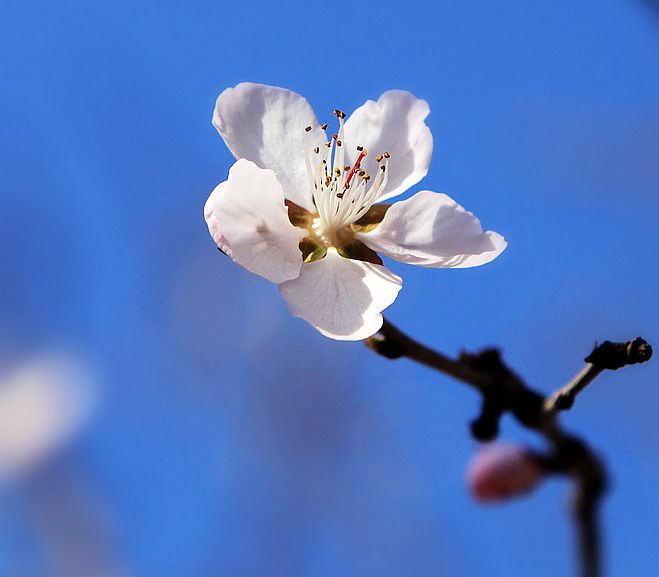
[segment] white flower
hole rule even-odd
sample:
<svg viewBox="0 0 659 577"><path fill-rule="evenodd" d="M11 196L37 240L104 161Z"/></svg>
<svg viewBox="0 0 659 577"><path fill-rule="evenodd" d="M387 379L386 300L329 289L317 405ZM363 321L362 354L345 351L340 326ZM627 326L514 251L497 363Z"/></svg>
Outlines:
<svg viewBox="0 0 659 577"><path fill-rule="evenodd" d="M345 120L345 113L335 110L340 129L328 139L325 124L320 126L306 98L286 89L250 83L242 83L218 96L212 122L238 161L231 167L228 180L218 185L207 200L204 211L209 230L219 248L241 266L278 284L292 314L304 319L325 335L340 340L362 340L377 332L383 323L381 311L394 302L403 280L383 266L378 253L403 262L431 268L456 268L477 266L491 261L505 249L506 241L496 232L483 232L477 218L446 195L422 190L407 200L391 204L375 204L404 192L426 175L432 152L432 136L424 120L430 111L426 102L405 91L387 91L377 102L368 101Z"/></svg>
<svg viewBox="0 0 659 577"><path fill-rule="evenodd" d="M91 370L77 357L61 352L50 352L34 358L19 366L12 373L0 375L0 486L5 482L18 480L31 472L61 449L80 431L90 418L96 399L95 380Z"/></svg>

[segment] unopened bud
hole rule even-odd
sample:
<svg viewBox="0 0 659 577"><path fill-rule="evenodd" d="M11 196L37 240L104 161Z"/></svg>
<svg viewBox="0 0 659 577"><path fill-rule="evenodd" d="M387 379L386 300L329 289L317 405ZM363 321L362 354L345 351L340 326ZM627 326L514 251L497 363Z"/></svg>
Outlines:
<svg viewBox="0 0 659 577"><path fill-rule="evenodd" d="M543 476L543 470L536 456L526 448L516 445L491 445L485 447L476 454L469 465L467 472L467 481L470 489L475 498L482 501L493 501L504 500L527 492L534 488Z"/></svg>

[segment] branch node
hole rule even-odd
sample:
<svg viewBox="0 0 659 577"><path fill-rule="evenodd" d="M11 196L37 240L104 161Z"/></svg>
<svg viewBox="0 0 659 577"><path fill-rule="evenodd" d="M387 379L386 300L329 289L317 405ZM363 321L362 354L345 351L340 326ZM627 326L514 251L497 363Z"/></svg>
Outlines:
<svg viewBox="0 0 659 577"><path fill-rule="evenodd" d="M493 440L498 436L499 430L499 422L503 412L503 406L491 395L485 395L483 399L480 415L470 423L470 429L472 436L476 439L483 442Z"/></svg>

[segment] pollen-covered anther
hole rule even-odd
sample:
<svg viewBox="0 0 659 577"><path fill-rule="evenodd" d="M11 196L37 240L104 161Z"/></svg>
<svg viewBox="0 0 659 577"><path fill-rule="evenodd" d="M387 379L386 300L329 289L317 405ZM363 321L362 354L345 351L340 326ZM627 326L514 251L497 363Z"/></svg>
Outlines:
<svg viewBox="0 0 659 577"><path fill-rule="evenodd" d="M382 154L378 154L376 157L376 161L379 162L381 162L383 158L383 155Z"/></svg>

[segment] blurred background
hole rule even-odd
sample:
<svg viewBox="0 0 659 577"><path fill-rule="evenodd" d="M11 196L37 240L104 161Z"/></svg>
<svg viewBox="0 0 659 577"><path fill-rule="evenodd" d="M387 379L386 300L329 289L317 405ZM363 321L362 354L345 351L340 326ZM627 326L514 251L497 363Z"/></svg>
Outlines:
<svg viewBox="0 0 659 577"><path fill-rule="evenodd" d="M289 314L274 285L239 268L215 250L201 213L206 196L226 176L233 159L210 123L215 96L244 79L288 87L306 96L322 120L336 107L348 111L392 88L408 89L429 102L435 147L430 173L418 187L448 193L510 241L508 251L487 267L462 270L420 270L389 262L406 284L387 315L405 331L451 354L494 344L530 383L547 392L569 380L597 339L626 340L640 335L659 345L659 6L650 0L415 2L332 3L243 1L44 2L9 0L0 22L0 76L0 574L7 577L265 577L552 576L573 574L574 540L566 509L570 488L558 479L546 483L531 495L503 505L483 507L470 498L463 477L476 447L467 428L480 403L473 391L410 362L379 359L359 343L332 342ZM613 482L603 513L608 575L656 575L659 562L658 362L602 376L563 418L569 428L588 437L610 466ZM502 438L533 444L537 441L506 418Z"/></svg>

